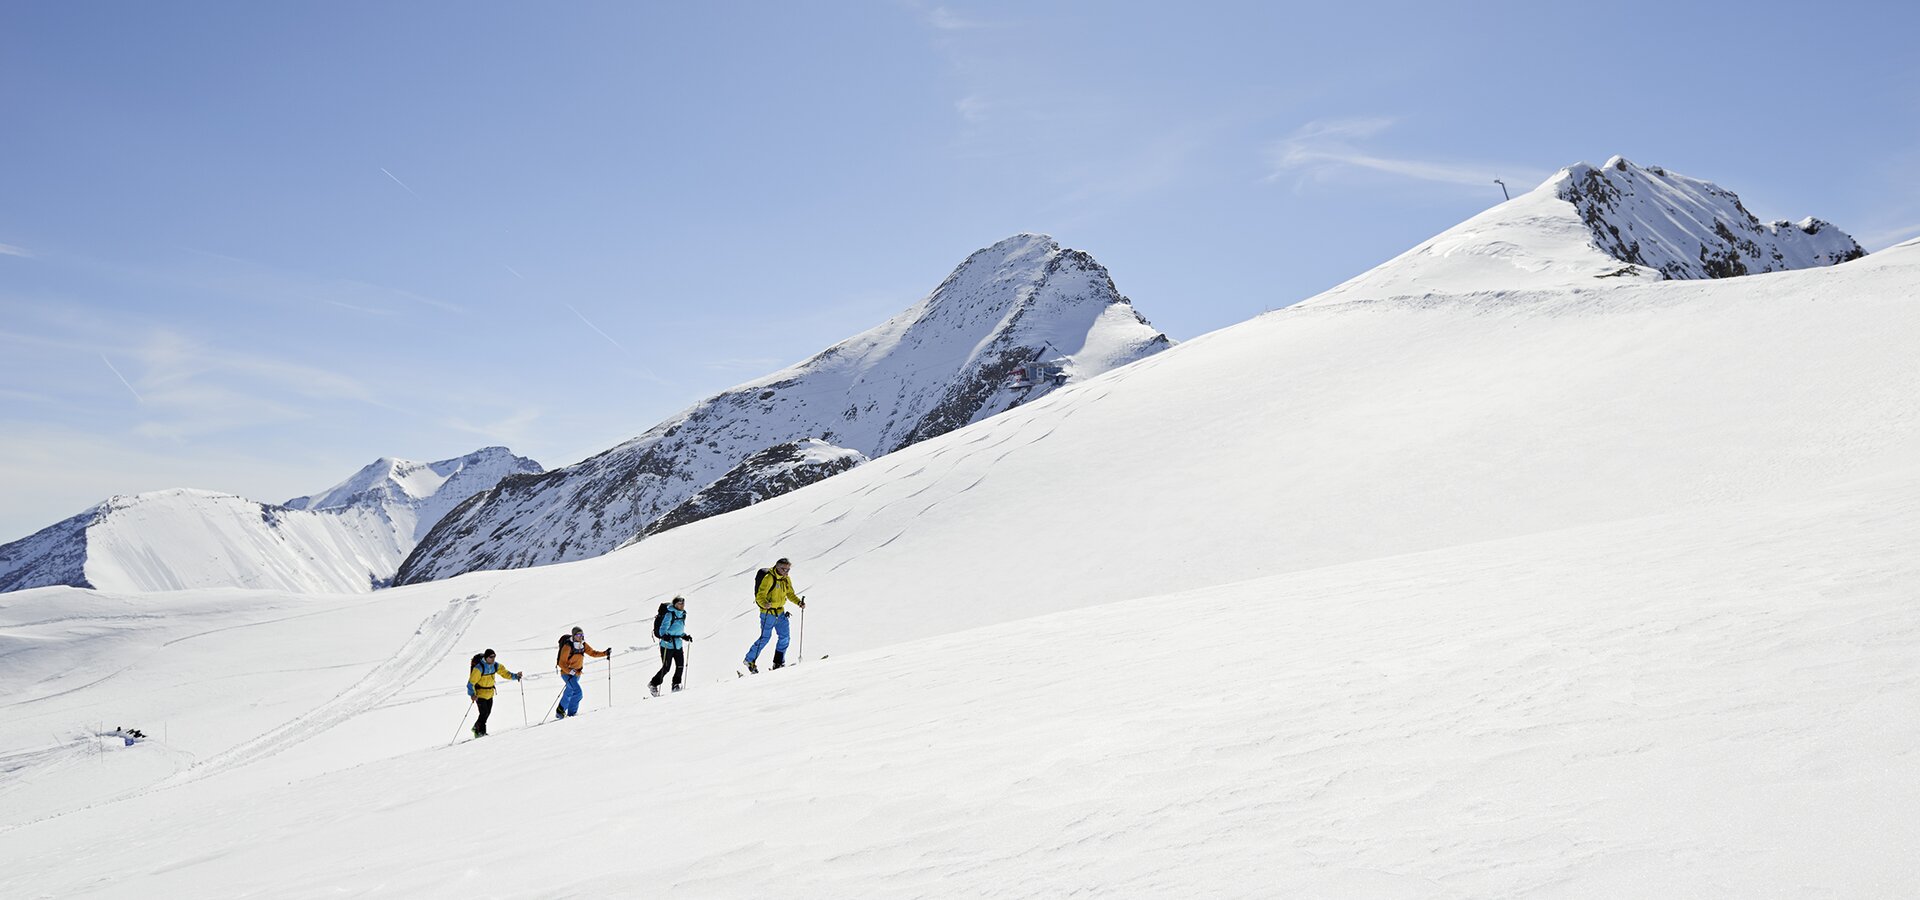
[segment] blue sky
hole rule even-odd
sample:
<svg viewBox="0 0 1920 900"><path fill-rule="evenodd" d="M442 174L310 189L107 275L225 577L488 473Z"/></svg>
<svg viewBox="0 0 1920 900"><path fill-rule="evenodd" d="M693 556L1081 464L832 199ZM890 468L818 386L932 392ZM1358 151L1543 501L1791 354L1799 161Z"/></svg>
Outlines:
<svg viewBox="0 0 1920 900"><path fill-rule="evenodd" d="M1761 218L1829 218L1874 250L1920 233L1920 67L1909 43L1920 22L1911 4L1607 4L935 3L829 3L119 3L13 4L0 40L0 542L24 535L114 494L188 485L276 501L324 488L380 455L434 460L501 443L550 466L572 463L636 434L700 397L805 357L912 304L971 251L1019 231L1041 231L1094 255L1155 325L1183 340L1318 293L1498 201L1496 177L1525 190L1564 165L1620 154L1728 186Z"/></svg>

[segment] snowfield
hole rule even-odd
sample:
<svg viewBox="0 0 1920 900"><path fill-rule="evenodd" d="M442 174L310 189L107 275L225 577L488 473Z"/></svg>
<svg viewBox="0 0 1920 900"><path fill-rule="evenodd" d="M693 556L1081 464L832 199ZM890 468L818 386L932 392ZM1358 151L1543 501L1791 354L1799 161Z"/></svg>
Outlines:
<svg viewBox="0 0 1920 900"><path fill-rule="evenodd" d="M779 497L580 562L466 575L367 595L208 590L143 595L46 587L0 599L0 896L1230 896L1910 896L1920 891L1920 549L1920 241L1830 268L1706 281L1595 280L1592 285L1356 297L1286 309L1189 342ZM802 665L736 678L751 639L750 574L781 555L808 597ZM676 593L689 597L690 690L644 700L654 608ZM550 663L556 637L576 623L614 658L589 664L583 718L536 726L560 688ZM503 687L486 740L457 743L468 656L488 646L529 681ZM120 724L154 736L130 748L97 735Z"/></svg>

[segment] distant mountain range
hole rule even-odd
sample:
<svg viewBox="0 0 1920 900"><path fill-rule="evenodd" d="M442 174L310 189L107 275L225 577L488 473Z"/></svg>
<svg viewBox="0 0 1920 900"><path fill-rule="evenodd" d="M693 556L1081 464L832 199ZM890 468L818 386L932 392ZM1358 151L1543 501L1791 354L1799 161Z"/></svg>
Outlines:
<svg viewBox="0 0 1920 900"><path fill-rule="evenodd" d="M449 507L509 475L540 472L542 467L501 447L489 447L459 458L426 463L380 458L330 490L277 505L205 490L173 489L116 497L21 540L0 546L0 592L55 585L134 591L221 587L269 588L310 592L364 592L385 585L418 539Z"/></svg>
<svg viewBox="0 0 1920 900"><path fill-rule="evenodd" d="M382 458L329 490L276 506L205 491L170 490L116 498L0 549L0 591L58 584L133 591L232 586L351 592L440 579L475 570L527 567L596 556L667 530L778 496L1164 350L1173 343L1142 318L1095 259L1042 235L1020 234L972 254L927 296L892 319L790 367L707 398L627 442L577 464L549 471L498 446L434 464ZM1852 236L1817 218L1761 223L1733 193L1710 183L1614 157L1598 167L1581 163L1299 306L1416 296L1610 285L1624 282L1722 278L1834 265L1865 255Z"/></svg>

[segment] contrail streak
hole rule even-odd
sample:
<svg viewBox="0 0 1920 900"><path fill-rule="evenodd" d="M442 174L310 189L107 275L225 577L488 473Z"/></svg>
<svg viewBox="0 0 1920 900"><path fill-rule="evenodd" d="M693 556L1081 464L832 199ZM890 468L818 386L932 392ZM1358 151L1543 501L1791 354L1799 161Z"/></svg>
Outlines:
<svg viewBox="0 0 1920 900"><path fill-rule="evenodd" d="M586 318L578 309L567 303L562 303L569 309L584 323L590 328L618 348L624 353L628 353L629 351Z"/></svg>
<svg viewBox="0 0 1920 900"><path fill-rule="evenodd" d="M418 199L419 195L408 186L389 171L383 167L379 169L397 184L398 184Z"/></svg>
<svg viewBox="0 0 1920 900"><path fill-rule="evenodd" d="M521 280L526 280L524 276L511 266L503 264L503 265L507 270Z"/></svg>
<svg viewBox="0 0 1920 900"><path fill-rule="evenodd" d="M99 356L107 366L135 397L137 402L144 404L144 400L138 393L130 383L110 361L103 353Z"/></svg>

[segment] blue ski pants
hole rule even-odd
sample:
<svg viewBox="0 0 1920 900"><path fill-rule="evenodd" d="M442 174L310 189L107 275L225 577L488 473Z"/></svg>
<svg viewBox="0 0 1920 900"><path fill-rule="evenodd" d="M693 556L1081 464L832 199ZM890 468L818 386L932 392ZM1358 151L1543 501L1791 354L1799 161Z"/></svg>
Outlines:
<svg viewBox="0 0 1920 900"><path fill-rule="evenodd" d="M568 716L574 716L578 714L578 707L584 695L580 683L580 675L562 675L565 686L560 702L560 706Z"/></svg>
<svg viewBox="0 0 1920 900"><path fill-rule="evenodd" d="M759 639L752 645L746 657L746 661L756 663L762 651L775 631L778 635L778 641L775 648L777 654L784 654L790 644L790 629L788 617L782 614L762 613L760 617L761 633Z"/></svg>

